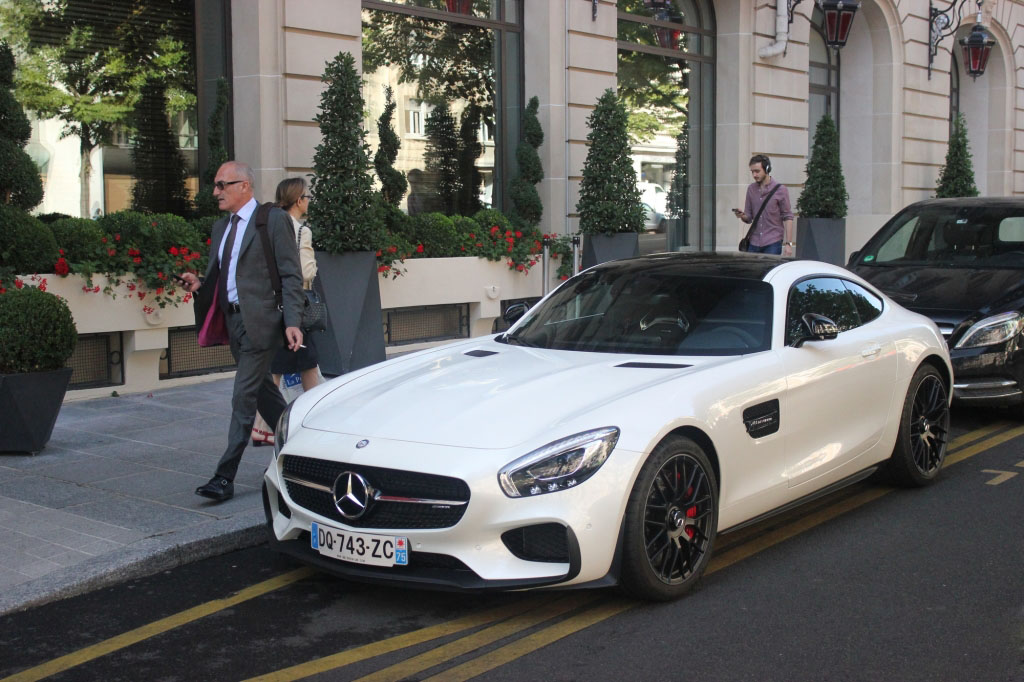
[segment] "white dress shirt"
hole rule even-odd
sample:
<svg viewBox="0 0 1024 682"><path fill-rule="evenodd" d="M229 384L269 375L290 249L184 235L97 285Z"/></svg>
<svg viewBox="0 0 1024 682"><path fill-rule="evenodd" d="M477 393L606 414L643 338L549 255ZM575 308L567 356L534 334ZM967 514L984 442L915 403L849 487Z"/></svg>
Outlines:
<svg viewBox="0 0 1024 682"><path fill-rule="evenodd" d="M230 264L227 276L227 299L229 303L239 303L235 276L237 267L239 253L243 237L251 217L258 206L258 202L253 198L237 211L239 219L233 244ZM228 226L218 249L218 257L222 264L224 245L231 230L231 220L229 216Z"/></svg>

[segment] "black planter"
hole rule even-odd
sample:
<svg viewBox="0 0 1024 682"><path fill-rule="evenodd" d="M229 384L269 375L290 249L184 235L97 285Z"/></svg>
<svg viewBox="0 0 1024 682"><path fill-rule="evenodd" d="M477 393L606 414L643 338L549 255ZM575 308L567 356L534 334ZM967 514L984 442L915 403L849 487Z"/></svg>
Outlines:
<svg viewBox="0 0 1024 682"><path fill-rule="evenodd" d="M337 376L382 361L386 359L376 258L374 252L358 252L339 254L316 252L319 289L328 311L327 331L314 333L321 371L326 376Z"/></svg>
<svg viewBox="0 0 1024 682"><path fill-rule="evenodd" d="M797 218L796 257L802 259L816 260L842 266L846 264L845 251L845 219L807 218Z"/></svg>
<svg viewBox="0 0 1024 682"><path fill-rule="evenodd" d="M585 269L597 264L613 260L633 257L639 255L639 233L618 233L610 235L584 235L583 242L582 267Z"/></svg>
<svg viewBox="0 0 1024 682"><path fill-rule="evenodd" d="M50 438L72 374L72 368L63 368L58 370L17 374L0 374L0 453L36 453L42 450Z"/></svg>

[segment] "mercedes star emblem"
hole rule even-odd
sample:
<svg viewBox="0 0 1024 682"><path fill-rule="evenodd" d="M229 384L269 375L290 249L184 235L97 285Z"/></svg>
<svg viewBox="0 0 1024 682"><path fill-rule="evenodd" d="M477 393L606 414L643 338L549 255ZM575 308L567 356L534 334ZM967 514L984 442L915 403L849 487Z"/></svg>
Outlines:
<svg viewBox="0 0 1024 682"><path fill-rule="evenodd" d="M365 447L369 444L369 440L365 439L363 439L356 443L356 447L357 449L361 449Z"/></svg>
<svg viewBox="0 0 1024 682"><path fill-rule="evenodd" d="M358 474L350 471L346 471L339 475L334 484L333 493L335 505L339 512L347 519L357 519L365 514L373 497L374 491L372 487L365 478Z"/></svg>

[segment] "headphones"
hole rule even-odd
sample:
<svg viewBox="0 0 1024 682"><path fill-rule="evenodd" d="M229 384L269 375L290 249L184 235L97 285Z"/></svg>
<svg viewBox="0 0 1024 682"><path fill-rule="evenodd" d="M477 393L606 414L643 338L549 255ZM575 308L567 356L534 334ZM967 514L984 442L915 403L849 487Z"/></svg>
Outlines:
<svg viewBox="0 0 1024 682"><path fill-rule="evenodd" d="M760 163L766 174L770 176L772 168L771 161L767 155L757 154L752 157L748 165L751 165L755 163Z"/></svg>

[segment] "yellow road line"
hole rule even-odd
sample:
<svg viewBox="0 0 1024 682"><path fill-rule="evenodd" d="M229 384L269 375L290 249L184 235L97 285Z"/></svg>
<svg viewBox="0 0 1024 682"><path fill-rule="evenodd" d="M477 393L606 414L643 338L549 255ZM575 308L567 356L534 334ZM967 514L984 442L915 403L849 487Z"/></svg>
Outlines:
<svg viewBox="0 0 1024 682"><path fill-rule="evenodd" d="M944 463L943 468L959 462L998 445L1024 434L1024 426L1020 426L1003 432L969 447L964 448L948 455Z"/></svg>
<svg viewBox="0 0 1024 682"><path fill-rule="evenodd" d="M548 599L540 597L534 597L497 608L470 614L464 617L368 644L332 655L252 678L245 682L283 682L300 679L326 671L331 670L452 634L477 627L523 613L544 603Z"/></svg>
<svg viewBox="0 0 1024 682"><path fill-rule="evenodd" d="M597 599L599 595L592 593L575 593L570 596L559 598L536 610L521 615L378 671L370 675L360 678L355 682L386 682L403 679L509 636L515 635L540 623L565 614Z"/></svg>
<svg viewBox="0 0 1024 682"><path fill-rule="evenodd" d="M530 635L501 647L482 656L428 678L423 682L462 682L506 664L516 659L634 607L638 603L620 599L601 604Z"/></svg>
<svg viewBox="0 0 1024 682"><path fill-rule="evenodd" d="M38 680L64 671L170 630L286 586L313 574L312 568L304 567L248 587L227 598L213 600L92 645L5 678L1 682L24 682Z"/></svg>

